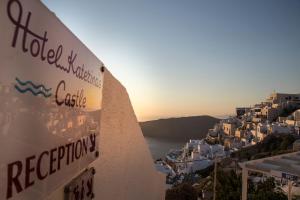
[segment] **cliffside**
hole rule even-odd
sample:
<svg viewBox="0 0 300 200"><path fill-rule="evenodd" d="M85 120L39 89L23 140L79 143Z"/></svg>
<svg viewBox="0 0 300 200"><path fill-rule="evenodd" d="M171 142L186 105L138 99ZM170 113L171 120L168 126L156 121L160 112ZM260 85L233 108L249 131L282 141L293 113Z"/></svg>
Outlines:
<svg viewBox="0 0 300 200"><path fill-rule="evenodd" d="M192 117L172 118L155 120L151 121L141 122L140 123L144 136L151 137L179 140L198 139L205 137L208 131L208 129L213 128L214 124L221 120L210 116L194 116Z"/></svg>

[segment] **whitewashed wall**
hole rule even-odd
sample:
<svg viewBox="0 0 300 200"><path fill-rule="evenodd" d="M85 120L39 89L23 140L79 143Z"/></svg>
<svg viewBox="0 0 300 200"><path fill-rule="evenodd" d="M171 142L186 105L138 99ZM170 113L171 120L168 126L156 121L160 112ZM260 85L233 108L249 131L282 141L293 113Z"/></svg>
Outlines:
<svg viewBox="0 0 300 200"><path fill-rule="evenodd" d="M164 199L165 187L165 176L155 170L150 152L136 118L128 95L125 88L106 70L104 77L103 99L102 106L100 138L100 157L91 165L96 168L95 181L95 199L104 200L160 200ZM58 200L63 198L63 188L51 194L53 195L48 199Z"/></svg>

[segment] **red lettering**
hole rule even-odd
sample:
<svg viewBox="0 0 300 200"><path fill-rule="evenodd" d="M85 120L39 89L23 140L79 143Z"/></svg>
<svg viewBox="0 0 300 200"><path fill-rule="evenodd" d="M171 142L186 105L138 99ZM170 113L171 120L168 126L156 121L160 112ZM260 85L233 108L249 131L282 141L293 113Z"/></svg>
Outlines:
<svg viewBox="0 0 300 200"><path fill-rule="evenodd" d="M42 175L41 170L41 162L44 155L47 155L48 157L49 153L48 151L44 151L39 157L37 163L37 178L38 176L39 180L43 180L44 179L48 176L48 172L44 175Z"/></svg>
<svg viewBox="0 0 300 200"><path fill-rule="evenodd" d="M58 163L57 170L61 170L60 169L61 160L64 158L65 152L65 147L64 146L60 146L58 149Z"/></svg>
<svg viewBox="0 0 300 200"><path fill-rule="evenodd" d="M60 81L57 87L55 97L57 105L61 106L64 102L65 101L59 101L58 98L58 92L61 85L63 85L63 89L65 92L65 81L61 80L63 81Z"/></svg>
<svg viewBox="0 0 300 200"><path fill-rule="evenodd" d="M20 182L19 177L21 175L22 171L22 163L21 161L18 161L8 164L8 169L7 186L7 193L6 198L8 199L12 197L13 189L13 185L15 186L17 193L21 192L23 190ZM17 172L15 176L14 174L14 169L15 165L17 168Z"/></svg>
<svg viewBox="0 0 300 200"><path fill-rule="evenodd" d="M85 154L87 154L87 150L88 144L87 145L88 141L88 138L83 138L83 148L85 152Z"/></svg>
<svg viewBox="0 0 300 200"><path fill-rule="evenodd" d="M76 142L75 149L75 158L78 159L79 159L82 153L82 142L83 141L79 140Z"/></svg>
<svg viewBox="0 0 300 200"><path fill-rule="evenodd" d="M53 148L55 149L50 150L50 174L49 172L50 175L56 172L56 168L55 170L54 165L55 161L57 161L57 159L55 155L53 154L57 152L57 148Z"/></svg>
<svg viewBox="0 0 300 200"><path fill-rule="evenodd" d="M75 152L74 147L75 146L73 142L72 144L72 163L74 160L74 156Z"/></svg>
<svg viewBox="0 0 300 200"><path fill-rule="evenodd" d="M14 193L19 193L35 184L37 180L43 180L50 175L60 170L64 165L68 165L76 160L78 160L89 152L95 151L96 143L96 135L93 133L86 137L83 137L75 142L73 142L54 148L49 151L44 151L38 156L35 155L27 157L24 161L18 161L8 164L7 169L7 184L6 199L12 198ZM49 166L48 170L42 171L44 166ZM67 153L66 163L63 162ZM34 176L36 172L36 177ZM45 164L43 165L43 161Z"/></svg>
<svg viewBox="0 0 300 200"><path fill-rule="evenodd" d="M69 165L70 157L70 150L69 152L70 148L70 145L71 147L72 143L70 143L66 145L67 149L67 165Z"/></svg>
<svg viewBox="0 0 300 200"><path fill-rule="evenodd" d="M83 89L79 90L78 89L76 94L72 94L68 92L64 92L66 91L66 84L64 80L61 80L58 85L56 89L56 92L55 97L57 105L61 106L63 104L68 107L74 107L85 108L86 106L86 97L84 97L84 91ZM64 98L64 100L60 100L59 96ZM61 92L60 91L63 91L61 95L57 95ZM62 86L62 90L61 89Z"/></svg>
<svg viewBox="0 0 300 200"><path fill-rule="evenodd" d="M30 180L30 175L33 171L34 173L35 168L33 167L31 167L31 160L35 159L35 156L31 156L26 159L25 175L25 188L27 188L33 185L34 183L35 182Z"/></svg>

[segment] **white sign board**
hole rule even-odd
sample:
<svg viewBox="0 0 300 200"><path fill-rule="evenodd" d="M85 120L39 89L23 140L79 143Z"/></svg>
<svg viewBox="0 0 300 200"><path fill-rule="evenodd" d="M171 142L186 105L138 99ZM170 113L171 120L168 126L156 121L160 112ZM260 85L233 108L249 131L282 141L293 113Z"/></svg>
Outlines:
<svg viewBox="0 0 300 200"><path fill-rule="evenodd" d="M0 137L0 199L43 199L52 192L65 184L97 158L98 150L100 122L102 77L101 68L104 64L95 57L40 1L32 0L0 0L0 7Z"/></svg>

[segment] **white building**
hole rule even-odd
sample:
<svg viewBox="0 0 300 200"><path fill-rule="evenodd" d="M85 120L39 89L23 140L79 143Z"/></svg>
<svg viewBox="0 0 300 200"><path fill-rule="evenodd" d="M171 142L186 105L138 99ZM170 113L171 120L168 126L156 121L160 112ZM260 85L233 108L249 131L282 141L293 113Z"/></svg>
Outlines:
<svg viewBox="0 0 300 200"><path fill-rule="evenodd" d="M166 163L162 161L159 161L155 163L155 166L156 170L164 174L173 176L176 175L176 174L172 168L173 167L171 167Z"/></svg>
<svg viewBox="0 0 300 200"><path fill-rule="evenodd" d="M277 93L276 92L272 93L269 97L268 99L267 97L267 101L272 103L273 104L280 104L285 102L292 101L298 103L300 102L300 94L293 94Z"/></svg>
<svg viewBox="0 0 300 200"><path fill-rule="evenodd" d="M262 141L268 134L268 127L266 123L260 123L257 125L257 129L256 136L258 140L258 141Z"/></svg>
<svg viewBox="0 0 300 200"><path fill-rule="evenodd" d="M292 133L292 128L284 124L276 123L271 123L273 124L269 125L269 129L270 133L284 133L288 134Z"/></svg>

